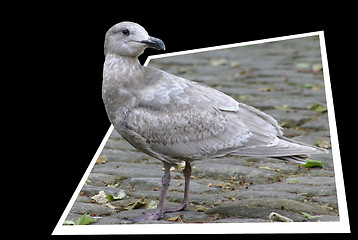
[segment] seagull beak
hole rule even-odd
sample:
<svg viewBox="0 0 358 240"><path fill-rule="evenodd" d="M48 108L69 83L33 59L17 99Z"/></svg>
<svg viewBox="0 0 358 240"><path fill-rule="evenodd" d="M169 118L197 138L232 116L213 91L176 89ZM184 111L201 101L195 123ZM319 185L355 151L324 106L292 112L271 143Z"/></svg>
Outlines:
<svg viewBox="0 0 358 240"><path fill-rule="evenodd" d="M163 41L157 38L151 37L149 37L148 40L143 40L139 42L146 44L148 47L153 48L157 50L165 50L165 45Z"/></svg>

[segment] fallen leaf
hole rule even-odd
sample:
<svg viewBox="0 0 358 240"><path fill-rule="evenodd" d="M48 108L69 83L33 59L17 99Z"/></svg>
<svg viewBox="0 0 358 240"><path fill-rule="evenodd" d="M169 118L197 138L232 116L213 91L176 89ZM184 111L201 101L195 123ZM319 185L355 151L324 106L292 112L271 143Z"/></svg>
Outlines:
<svg viewBox="0 0 358 240"><path fill-rule="evenodd" d="M243 69L237 74L242 75L243 75L249 72L249 70L245 69Z"/></svg>
<svg viewBox="0 0 358 240"><path fill-rule="evenodd" d="M107 203L108 201L108 199L107 199L105 194L103 190L102 189L99 193L99 194L96 195L91 197L91 199L92 199L96 202L100 204Z"/></svg>
<svg viewBox="0 0 358 240"><path fill-rule="evenodd" d="M180 163L175 166L177 166L177 170L183 170L186 166L186 165L185 161L184 161L180 162Z"/></svg>
<svg viewBox="0 0 358 240"><path fill-rule="evenodd" d="M327 107L325 107L317 103L313 103L311 107L308 109L311 110L316 111L322 113L326 113L327 111Z"/></svg>
<svg viewBox="0 0 358 240"><path fill-rule="evenodd" d="M288 184L298 184L298 179L294 178L296 179L291 179L291 180L286 183Z"/></svg>
<svg viewBox="0 0 358 240"><path fill-rule="evenodd" d="M316 63L311 66L311 64L306 62L301 62L296 64L296 70L299 72L312 73L316 74L318 73L322 73L323 69L323 67L321 63Z"/></svg>
<svg viewBox="0 0 358 240"><path fill-rule="evenodd" d="M309 219L310 220L316 218L320 218L321 216L322 215L313 216L307 213L303 212L302 213L303 217Z"/></svg>
<svg viewBox="0 0 358 240"><path fill-rule="evenodd" d="M307 83L300 86L303 88L311 89L315 86L309 83Z"/></svg>
<svg viewBox="0 0 358 240"><path fill-rule="evenodd" d="M323 140L322 137L319 137L315 144L317 146L323 148L327 148L325 149L330 148L331 148L331 142L328 140Z"/></svg>
<svg viewBox="0 0 358 240"><path fill-rule="evenodd" d="M99 156L96 161L96 164L103 164L108 162L108 159L104 156Z"/></svg>
<svg viewBox="0 0 358 240"><path fill-rule="evenodd" d="M261 92L274 92L275 91L275 87L274 86L270 86L268 87L258 88L258 91Z"/></svg>
<svg viewBox="0 0 358 240"><path fill-rule="evenodd" d="M230 66L233 67L238 67L242 64L241 63L240 61L232 61L231 63L230 61Z"/></svg>
<svg viewBox="0 0 358 240"><path fill-rule="evenodd" d="M312 69L312 71L317 73L318 72L322 71L323 69L323 67L321 63L315 63L317 64L313 64Z"/></svg>
<svg viewBox="0 0 358 240"><path fill-rule="evenodd" d="M245 100L251 96L248 95L241 95L237 98L239 98L239 100Z"/></svg>
<svg viewBox="0 0 358 240"><path fill-rule="evenodd" d="M323 165L322 161L310 159L307 159L305 164L303 164L300 166L308 168L319 167L323 167Z"/></svg>
<svg viewBox="0 0 358 240"><path fill-rule="evenodd" d="M147 209L157 209L157 202L153 200L148 204Z"/></svg>
<svg viewBox="0 0 358 240"><path fill-rule="evenodd" d="M122 190L120 190L117 196L114 196L111 194L106 197L109 201L114 201L123 199L126 195L127 197L127 194Z"/></svg>
<svg viewBox="0 0 358 240"><path fill-rule="evenodd" d="M184 67L180 67L182 68L179 68L179 74L182 74L187 73L190 71L186 68Z"/></svg>
<svg viewBox="0 0 358 240"><path fill-rule="evenodd" d="M63 225L75 225L75 222L71 220L68 220L64 221Z"/></svg>
<svg viewBox="0 0 358 240"><path fill-rule="evenodd" d="M269 219L273 221L288 222L293 222L293 220L289 218L279 214L275 212L272 212L271 214L270 212Z"/></svg>
<svg viewBox="0 0 358 240"><path fill-rule="evenodd" d="M206 207L201 205L197 205L196 207L195 205L195 210L199 212L203 212L209 208Z"/></svg>
<svg viewBox="0 0 358 240"><path fill-rule="evenodd" d="M115 188L119 187L120 184L118 183L114 184L108 184L107 187L111 187Z"/></svg>
<svg viewBox="0 0 358 240"><path fill-rule="evenodd" d="M300 72L304 71L302 72L310 71L310 64L306 62L299 62L301 63L297 63L296 66L297 71L302 71Z"/></svg>
<svg viewBox="0 0 358 240"><path fill-rule="evenodd" d="M104 206L109 208L113 210L114 210L117 208L110 203L106 203L105 205L104 203Z"/></svg>
<svg viewBox="0 0 358 240"><path fill-rule="evenodd" d="M86 180L84 184L86 185L91 183L91 180L87 179Z"/></svg>
<svg viewBox="0 0 358 240"><path fill-rule="evenodd" d="M168 219L168 221L177 222L181 221L181 218L177 216L178 217L173 217Z"/></svg>
<svg viewBox="0 0 358 240"><path fill-rule="evenodd" d="M83 216L78 219L74 222L76 226L77 225L87 225L91 223L96 222L97 220L96 218L92 218L90 215L86 214L83 215Z"/></svg>
<svg viewBox="0 0 358 240"><path fill-rule="evenodd" d="M214 58L216 59L211 59L210 62L211 66L218 66L227 64L227 60L223 58L217 58L219 59Z"/></svg>
<svg viewBox="0 0 358 240"><path fill-rule="evenodd" d="M230 183L222 182L224 183L218 183L214 185L223 189L230 189L231 188L231 184Z"/></svg>
<svg viewBox="0 0 358 240"><path fill-rule="evenodd" d="M130 210L137 209L145 205L146 203L145 199L143 196L141 199L134 202L128 205L125 209L126 210Z"/></svg>

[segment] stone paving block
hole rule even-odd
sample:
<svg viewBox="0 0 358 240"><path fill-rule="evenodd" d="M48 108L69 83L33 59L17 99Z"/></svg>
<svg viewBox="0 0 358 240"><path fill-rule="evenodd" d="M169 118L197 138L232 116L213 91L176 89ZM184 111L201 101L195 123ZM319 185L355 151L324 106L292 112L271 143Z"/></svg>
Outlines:
<svg viewBox="0 0 358 240"><path fill-rule="evenodd" d="M268 198L257 198L253 199L247 199L243 200L224 203L214 208L203 211L207 214L211 215L215 214L223 217L247 217L249 216L255 218L268 219L269 214L274 211L278 213L293 219L295 221L303 221L304 219L302 212L308 213L311 215L336 215L334 212L326 208L316 205L307 203L303 203L298 201L286 199Z"/></svg>
<svg viewBox="0 0 358 240"><path fill-rule="evenodd" d="M100 216L110 215L113 214L114 210L111 209L100 204L93 203L89 203L75 202L72 208L72 212L76 213L77 214L86 214Z"/></svg>
<svg viewBox="0 0 358 240"><path fill-rule="evenodd" d="M266 182L268 178L271 180L275 179L279 174L273 171L268 171L264 169L248 167L239 165L234 165L222 163L221 164L217 163L207 163L202 161L200 162L198 161L195 165L196 167L194 173L198 176L204 176L215 179L229 179L233 177L239 178L241 176L245 177L245 179L249 179L249 181L253 181L259 183Z"/></svg>
<svg viewBox="0 0 358 240"><path fill-rule="evenodd" d="M255 190L264 190L268 191L275 190L284 191L298 194L302 194L310 196L327 196L331 195L336 194L336 190L335 186L329 186L325 185L317 186L312 185L292 184L273 183L271 184L255 185L250 187L250 189Z"/></svg>
<svg viewBox="0 0 358 240"><path fill-rule="evenodd" d="M228 94L239 101L257 108L276 118L283 128L285 135L299 141L313 145L330 143L330 134L328 124L328 114L309 110L313 103L317 103L326 106L323 77L322 73L305 72L296 67L303 63L311 68L315 63L321 63L321 54L317 36L257 45L178 56L152 60L149 65L213 87ZM268 158L242 157L230 157L223 159L207 159L193 163L193 173L191 184L188 210L176 213L165 214L162 220L146 221L141 224L184 224L184 222L269 222L268 216L273 211L297 221L339 221L332 155L331 151L325 155L312 155L310 158L323 161L324 167L308 169L300 167L296 164L287 163ZM128 218L135 218L145 212L156 211L152 209L144 209L122 210L130 203L144 197L147 202L159 200L161 180L163 174L161 162L138 151L125 141L117 132L113 131L101 154L108 161L103 164L96 164L90 174L67 218L74 220L86 213L95 214L100 217L94 225L121 224L129 224ZM172 178L167 197L166 205L179 205L183 199L184 182L182 172L175 170L171 172ZM122 189L128 194L124 199L112 202L114 209L92 202L91 197L102 191L107 195L116 195ZM302 212L321 217L309 219L303 216ZM185 220L173 222L167 220L175 216Z"/></svg>

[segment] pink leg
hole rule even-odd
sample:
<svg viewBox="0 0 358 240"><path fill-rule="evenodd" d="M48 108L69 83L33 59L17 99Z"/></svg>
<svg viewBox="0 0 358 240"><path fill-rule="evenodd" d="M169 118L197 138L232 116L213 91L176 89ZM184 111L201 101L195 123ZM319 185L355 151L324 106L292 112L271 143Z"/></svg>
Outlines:
<svg viewBox="0 0 358 240"><path fill-rule="evenodd" d="M188 205L189 201L189 189L191 173L191 166L189 162L186 162L186 166L183 172L184 173L185 181L184 198L184 199L181 205L177 207L165 208L164 211L167 212L174 212L184 210L187 205Z"/></svg>
<svg viewBox="0 0 358 240"><path fill-rule="evenodd" d="M164 170L164 175L162 178L162 187L159 202L157 211L153 213L145 214L133 220L133 222L138 222L146 220L155 220L159 219L163 217L164 213L171 212L176 212L185 209L185 208L188 204L189 190L191 171L191 166L189 162L186 162L186 166L183 172L184 173L185 181L184 199L182 204L178 207L164 208L165 197L169 186L170 180L170 164L163 162L164 167L165 171Z"/></svg>
<svg viewBox="0 0 358 240"><path fill-rule="evenodd" d="M170 169L171 165L169 163L163 162L164 168L164 174L162 178L162 187L157 211L153 213L145 214L133 220L133 222L138 222L146 220L156 220L162 218L163 214L165 213L164 208L165 197L169 186L170 180Z"/></svg>

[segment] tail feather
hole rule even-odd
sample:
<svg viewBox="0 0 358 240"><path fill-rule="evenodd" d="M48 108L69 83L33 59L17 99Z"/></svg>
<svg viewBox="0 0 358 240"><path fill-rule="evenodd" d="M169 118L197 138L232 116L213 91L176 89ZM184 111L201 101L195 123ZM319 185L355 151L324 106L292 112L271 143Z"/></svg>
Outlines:
<svg viewBox="0 0 358 240"><path fill-rule="evenodd" d="M325 149L313 146L308 145L303 143L298 142L288 138L281 136L280 135L280 139L283 141L284 141L297 145L297 147L305 149L303 150L308 152L305 152L307 153L296 155L292 155L277 157L273 157L284 161L288 161L301 164L305 164L306 163L306 159L311 155L309 154L324 154L329 152Z"/></svg>
<svg viewBox="0 0 358 240"><path fill-rule="evenodd" d="M324 154L328 152L326 149L320 148L295 141L290 139L279 135L277 144L265 145L257 146L249 148L245 148L239 149L229 155L253 156L262 157L269 157L291 162L303 164L305 163L307 158L312 154Z"/></svg>
<svg viewBox="0 0 358 240"><path fill-rule="evenodd" d="M240 103L238 112L235 114L231 113L230 117L232 118L234 122L241 122L243 127L244 126L249 129L251 135L245 139L246 141L239 142L243 145L236 148L226 149L219 151L219 156L230 155L250 156L257 157L270 157L293 162L304 163L306 158L308 158L310 154L322 154L328 152L324 149L320 148L295 141L289 138L282 136L282 130L275 119L268 115L252 107Z"/></svg>
<svg viewBox="0 0 358 240"><path fill-rule="evenodd" d="M306 159L308 158L308 155L293 155L289 156L275 157L272 157L283 161L287 161L295 163L304 164L306 163Z"/></svg>

